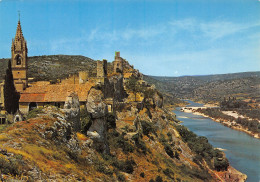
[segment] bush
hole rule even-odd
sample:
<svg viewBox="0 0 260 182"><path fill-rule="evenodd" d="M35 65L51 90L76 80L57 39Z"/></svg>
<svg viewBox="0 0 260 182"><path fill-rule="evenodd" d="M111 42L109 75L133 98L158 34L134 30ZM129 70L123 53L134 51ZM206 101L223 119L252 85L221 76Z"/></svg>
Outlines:
<svg viewBox="0 0 260 182"><path fill-rule="evenodd" d="M123 152L128 153L128 152L132 153L134 151L134 147L127 141L124 139L123 135L119 135L119 137L115 138L116 144L115 146L121 148L122 148Z"/></svg>
<svg viewBox="0 0 260 182"><path fill-rule="evenodd" d="M91 116L90 115L86 110L86 109L82 110L80 112L81 130L84 134L85 133L87 132L92 124Z"/></svg>
<svg viewBox="0 0 260 182"><path fill-rule="evenodd" d="M164 144L164 148L167 154L172 158L174 158L174 154L172 149L171 148L169 144Z"/></svg>
<svg viewBox="0 0 260 182"><path fill-rule="evenodd" d="M229 163L227 159L225 158L214 158L214 167L217 171L226 170L227 170L227 169L229 165Z"/></svg>
<svg viewBox="0 0 260 182"><path fill-rule="evenodd" d="M117 175L118 181L122 181L122 182L126 181L126 180L125 176L121 173L118 173Z"/></svg>
<svg viewBox="0 0 260 182"><path fill-rule="evenodd" d="M113 114L109 114L107 118L108 129L112 129L116 128L116 119L114 115Z"/></svg>
<svg viewBox="0 0 260 182"><path fill-rule="evenodd" d="M30 111L29 112L26 118L26 119L35 118L38 116L36 115L43 113L42 108L36 108Z"/></svg>
<svg viewBox="0 0 260 182"><path fill-rule="evenodd" d="M13 176L19 175L21 174L20 169L22 165L23 167L23 163L22 159L19 159L22 157L16 156L15 157L15 158L8 159L3 155L0 154L0 172L4 174L10 174L15 175Z"/></svg>
<svg viewBox="0 0 260 182"><path fill-rule="evenodd" d="M124 153L126 153L130 152L130 153L134 151L134 148L131 143L127 141L124 137L124 133L121 134L119 133L114 129L112 131L108 133L108 137L109 145L114 147L116 148L120 148L122 149Z"/></svg>
<svg viewBox="0 0 260 182"><path fill-rule="evenodd" d="M105 165L105 163L101 161L97 161L96 160L95 165L96 170L107 175L112 175L113 173L113 171Z"/></svg>
<svg viewBox="0 0 260 182"><path fill-rule="evenodd" d="M155 180L157 182L163 182L162 177L161 176L157 176Z"/></svg>
<svg viewBox="0 0 260 182"><path fill-rule="evenodd" d="M145 144L140 138L139 134L135 134L132 138L132 140L136 141L135 142L135 146L136 144L137 149L140 149L142 153L146 154L149 150L146 146Z"/></svg>
<svg viewBox="0 0 260 182"><path fill-rule="evenodd" d="M131 174L134 170L134 165L135 165L137 164L133 161L135 160L129 160L127 159L126 161L120 160L115 160L112 162L112 166L116 167L118 170Z"/></svg>
<svg viewBox="0 0 260 182"><path fill-rule="evenodd" d="M174 173L171 169L167 168L164 170L163 169L163 173L167 176L172 179L174 179Z"/></svg>
<svg viewBox="0 0 260 182"><path fill-rule="evenodd" d="M155 134L156 136L156 130L152 123L147 121L142 120L141 123L143 131L143 134L147 136L151 133Z"/></svg>
<svg viewBox="0 0 260 182"><path fill-rule="evenodd" d="M211 162L214 156L214 154L217 155L218 151L213 152L215 151L214 150L211 144L209 144L207 138L205 137L199 137L195 134L187 129L186 127L180 125L176 127L176 128L185 142L187 142L190 149L198 155L205 159L208 165L212 168L213 168L212 163L213 162ZM199 159L197 155L196 158L194 160L198 162L202 160L203 159Z"/></svg>

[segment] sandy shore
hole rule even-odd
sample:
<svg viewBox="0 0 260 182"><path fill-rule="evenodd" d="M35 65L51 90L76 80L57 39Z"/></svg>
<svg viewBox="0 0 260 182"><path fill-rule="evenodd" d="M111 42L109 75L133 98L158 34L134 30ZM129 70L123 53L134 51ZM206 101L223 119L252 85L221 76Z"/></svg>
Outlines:
<svg viewBox="0 0 260 182"><path fill-rule="evenodd" d="M211 117L199 112L197 112L195 111L199 108L209 108L207 107L183 107L182 106L181 111L189 113L193 113L193 114L202 116L207 117L211 119L216 122L218 122L224 125L225 126L229 127L236 130L244 132L255 138L256 138L260 139L260 135L258 134L256 134L244 128L240 125L234 122L226 121L228 120L222 120L214 118Z"/></svg>

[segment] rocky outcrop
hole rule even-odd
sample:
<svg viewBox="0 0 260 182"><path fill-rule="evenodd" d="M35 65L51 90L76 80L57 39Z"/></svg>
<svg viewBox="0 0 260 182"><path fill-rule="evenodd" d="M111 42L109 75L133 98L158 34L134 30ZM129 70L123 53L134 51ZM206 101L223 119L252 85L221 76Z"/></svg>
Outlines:
<svg viewBox="0 0 260 182"><path fill-rule="evenodd" d="M73 130L76 131L80 131L81 127L80 118L80 105L78 95L75 93L71 93L66 99L63 111L65 112L65 120L71 124Z"/></svg>
<svg viewBox="0 0 260 182"><path fill-rule="evenodd" d="M163 106L163 96L161 95L157 92L156 92L153 97L153 101L154 103L157 107L162 108Z"/></svg>
<svg viewBox="0 0 260 182"><path fill-rule="evenodd" d="M107 121L106 119L108 112L107 106L104 101L104 96L101 90L95 89L97 88L92 88L89 93L86 106L87 110L91 117L92 123L87 133L89 137L93 140L93 147L97 150L101 152L107 153L109 152L109 148L107 140Z"/></svg>
<svg viewBox="0 0 260 182"><path fill-rule="evenodd" d="M73 132L74 128L79 124L75 124L73 121L77 122L79 121L74 118L77 118L79 114L74 117L72 117L75 113L72 111L76 108L67 109L65 113L66 114L61 113L57 108L53 107L48 107L43 109L44 115L46 115L54 118L57 119L51 126L44 128L45 126L40 126L45 129L43 130L45 131L41 133L41 136L45 139L54 141L56 145L66 145L66 147L72 152L70 153L79 154L81 151L78 141L75 135ZM68 104L66 107L69 108ZM70 120L66 119L70 118ZM70 113L70 115L67 114Z"/></svg>

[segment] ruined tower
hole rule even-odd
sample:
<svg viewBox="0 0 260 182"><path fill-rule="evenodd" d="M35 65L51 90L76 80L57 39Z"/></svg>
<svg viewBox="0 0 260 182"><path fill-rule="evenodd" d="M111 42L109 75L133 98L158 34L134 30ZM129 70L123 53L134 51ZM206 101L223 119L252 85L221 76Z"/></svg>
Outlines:
<svg viewBox="0 0 260 182"><path fill-rule="evenodd" d="M100 84L104 84L105 77L106 79L107 77L107 60L104 59L103 61L99 61L98 59L97 64L97 82L102 83Z"/></svg>
<svg viewBox="0 0 260 182"><path fill-rule="evenodd" d="M11 53L12 55L11 61L12 65L12 70L14 82L16 89L19 92L23 91L27 86L28 85L27 70L28 66L27 65L27 53L28 53L26 40L24 39L21 27L20 20L18 22L15 38L12 41Z"/></svg>
<svg viewBox="0 0 260 182"><path fill-rule="evenodd" d="M113 63L114 73L123 73L123 58L120 57L120 52L115 52L115 59Z"/></svg>

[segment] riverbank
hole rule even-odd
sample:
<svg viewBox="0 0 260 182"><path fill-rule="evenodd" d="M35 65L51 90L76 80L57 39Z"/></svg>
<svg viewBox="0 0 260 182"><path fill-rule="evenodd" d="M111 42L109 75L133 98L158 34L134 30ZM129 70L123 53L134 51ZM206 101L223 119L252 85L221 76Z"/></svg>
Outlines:
<svg viewBox="0 0 260 182"><path fill-rule="evenodd" d="M255 138L260 139L260 135L258 134L252 133L254 132L247 130L249 129L244 128L240 125L235 122L234 122L227 120L220 119L214 118L204 114L204 113L197 112L196 110L199 108L204 109L214 107L216 106L210 106L206 105L202 107L183 107L182 106L181 111L189 113L193 113L193 114L202 116L207 117L211 119L216 122L220 123L227 127L240 131L241 131L248 134L249 135Z"/></svg>

